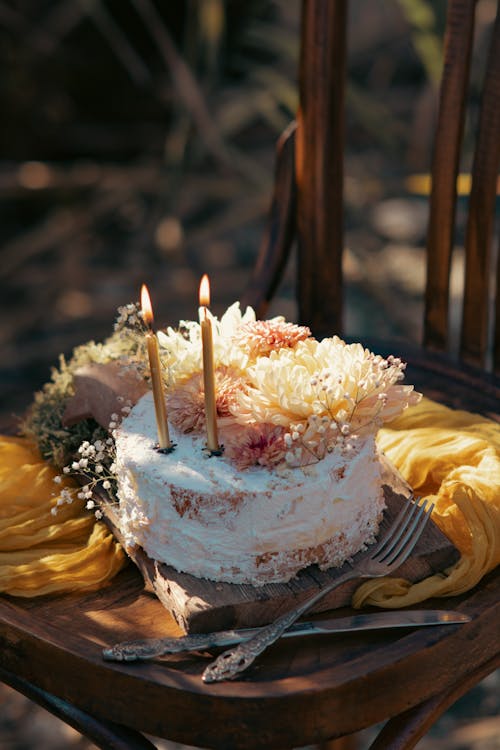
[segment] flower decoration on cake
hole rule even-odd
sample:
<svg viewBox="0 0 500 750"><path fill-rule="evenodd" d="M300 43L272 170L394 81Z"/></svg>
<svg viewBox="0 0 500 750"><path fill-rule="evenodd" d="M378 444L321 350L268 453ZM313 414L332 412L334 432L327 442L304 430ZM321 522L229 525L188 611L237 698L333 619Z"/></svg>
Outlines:
<svg viewBox="0 0 500 750"><path fill-rule="evenodd" d="M320 460L333 450L350 450L358 439L376 432L382 424L395 418L408 406L418 402L421 396L410 386L402 385L405 366L399 358L376 355L359 344L349 344L336 336L317 341L307 327L293 324L281 317L260 321L249 306L243 314L238 303L233 303L219 319L207 311L212 322L217 422L225 459L244 469L253 466L280 467L304 467ZM119 309L113 334L101 344L90 342L77 348L69 362L61 358L59 370L53 370L52 379L36 397L29 417L24 426L26 432L36 439L44 456L61 467L73 456L84 441L106 440L113 431L106 425L87 419L73 425L64 422L65 410L74 395L76 382L83 366L120 368L117 389L126 389L137 379L143 383L148 377L144 339L144 327L138 305L130 304ZM193 321L181 321L178 327L157 332L169 421L181 433L204 434L205 418L200 323Z"/></svg>
<svg viewBox="0 0 500 750"><path fill-rule="evenodd" d="M322 459L328 452L343 445L348 450L353 439L377 431L380 425L396 417L409 405L417 403L421 396L410 386L400 385L404 375L404 364L396 357L384 358L369 351L360 344L349 344L336 336L317 341L308 328L286 322L281 316L265 321L256 321L254 311L249 307L242 315L239 304L235 302L219 320L209 313L214 333L214 344L217 418L226 457L242 468L254 465L277 466L284 462L290 466L303 466ZM201 336L199 323L182 321L178 330L170 328L159 334L161 357L164 365L169 419L182 432L200 432L204 430L203 385L201 370Z"/></svg>

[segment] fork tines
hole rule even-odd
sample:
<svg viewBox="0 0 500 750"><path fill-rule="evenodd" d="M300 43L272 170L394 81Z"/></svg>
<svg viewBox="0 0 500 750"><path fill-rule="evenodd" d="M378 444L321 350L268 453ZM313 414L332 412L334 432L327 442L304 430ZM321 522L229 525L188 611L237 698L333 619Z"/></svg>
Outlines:
<svg viewBox="0 0 500 750"><path fill-rule="evenodd" d="M393 523L390 529L373 554L374 558L389 565L395 562L399 555L404 554L405 558L412 552L424 529L434 507L434 503L424 499L421 503L417 500L405 504Z"/></svg>

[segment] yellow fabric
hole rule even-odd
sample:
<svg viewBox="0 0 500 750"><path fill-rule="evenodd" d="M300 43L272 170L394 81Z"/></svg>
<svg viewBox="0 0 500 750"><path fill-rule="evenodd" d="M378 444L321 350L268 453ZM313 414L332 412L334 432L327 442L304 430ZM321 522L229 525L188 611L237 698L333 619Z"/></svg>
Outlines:
<svg viewBox="0 0 500 750"><path fill-rule="evenodd" d="M117 573L124 564L125 555L104 525L96 522L93 515L84 509L84 502L76 497L77 487L71 480L65 478L60 486L53 481L57 472L42 459L37 451L26 439L0 436L0 592L26 597L55 593L99 588ZM70 504L66 503L59 506L55 515L50 512L56 505L62 487L73 488L74 501Z"/></svg>
<svg viewBox="0 0 500 750"><path fill-rule="evenodd" d="M500 425L483 417L463 411L452 410L424 398L419 405L408 410L387 428L382 429L377 437L379 446L412 486L416 495L427 497L436 502L432 518L460 551L461 557L451 569L414 584L395 578L369 580L358 588L353 599L354 606L372 605L393 608L412 605L431 597L451 596L465 592L478 583L485 574L500 564Z"/></svg>
<svg viewBox="0 0 500 750"><path fill-rule="evenodd" d="M430 497L437 503L432 518L461 551L461 559L451 569L414 584L398 578L375 579L362 584L354 594L353 606L373 605L388 607L408 606L432 597L459 594L471 588L489 571L500 563L500 425L474 414L452 410L424 398L419 405L407 410L401 417L379 433L378 444L412 486L416 495ZM59 485L54 484L55 471L43 461L30 444L22 438L0 437L0 591L19 596L28 596L100 587L109 581L123 565L125 556L103 524L95 522L94 517L84 510L82 500L60 506L55 517L50 511L57 503ZM65 479L64 486L75 486Z"/></svg>

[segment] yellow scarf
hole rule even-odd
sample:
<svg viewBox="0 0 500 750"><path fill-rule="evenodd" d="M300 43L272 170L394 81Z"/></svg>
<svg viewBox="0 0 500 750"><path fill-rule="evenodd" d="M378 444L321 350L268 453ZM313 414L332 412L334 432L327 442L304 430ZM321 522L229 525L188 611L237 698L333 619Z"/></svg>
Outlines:
<svg viewBox="0 0 500 750"><path fill-rule="evenodd" d="M115 575L125 563L125 555L103 524L96 522L94 516L84 509L84 501L77 498L77 487L70 479L64 479L61 485L53 482L57 472L42 459L37 451L26 439L0 436L0 592L26 597L55 593L99 588ZM72 503L57 504L62 488L72 489ZM52 509L58 510L54 515Z"/></svg>
<svg viewBox="0 0 500 750"><path fill-rule="evenodd" d="M461 557L452 568L415 584L396 578L369 580L358 588L353 599L354 606L372 605L393 608L412 605L431 597L453 596L463 593L475 586L485 574L500 564L500 425L478 415L450 409L424 398L419 405L408 410L388 427L379 431L378 444L412 487L416 495L431 498L436 504L432 518L460 551Z"/></svg>
<svg viewBox="0 0 500 750"><path fill-rule="evenodd" d="M388 427L381 430L378 437L379 446L405 477L418 496L432 497L437 503L432 518L462 553L459 562L445 573L434 575L416 584L393 578L371 580L361 585L354 595L353 606L373 605L387 607L407 606L434 596L450 596L467 591L500 562L500 425L474 414L452 410L425 399L419 405L408 410ZM61 487L74 487L71 481L65 479L63 485L54 484L55 470L42 461L37 451L23 438L0 437L0 592L24 596L97 588L109 581L124 564L125 556L104 525L96 522L92 514L84 510L84 501L75 498L71 504L56 505ZM57 514L50 513L56 506Z"/></svg>

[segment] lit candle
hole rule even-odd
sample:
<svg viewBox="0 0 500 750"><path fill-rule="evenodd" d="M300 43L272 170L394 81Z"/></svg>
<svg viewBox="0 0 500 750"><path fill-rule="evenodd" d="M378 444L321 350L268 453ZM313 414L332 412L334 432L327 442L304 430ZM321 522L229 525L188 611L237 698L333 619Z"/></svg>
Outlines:
<svg viewBox="0 0 500 750"><path fill-rule="evenodd" d="M220 452L218 441L216 401L212 329L211 321L208 315L207 307L210 303L210 289L208 276L205 274L201 280L199 291L200 319L203 360L203 371L205 402L205 409L207 436L207 447L210 452L216 453Z"/></svg>
<svg viewBox="0 0 500 750"><path fill-rule="evenodd" d="M158 342L157 337L153 329L153 313L149 294L146 286L142 284L141 293L141 304L143 319L147 327L146 340L150 368L158 436L159 450L171 451L173 446L170 440L168 428L164 391L158 347Z"/></svg>

